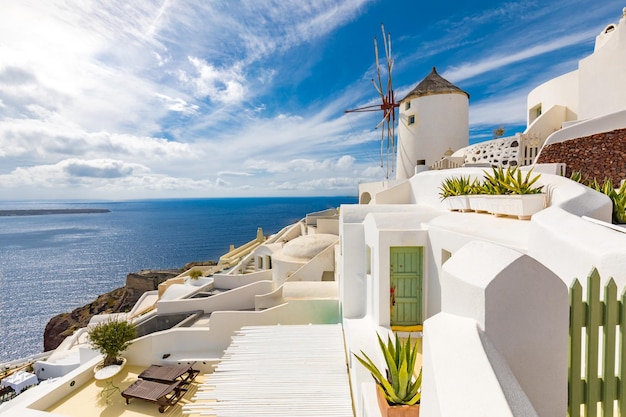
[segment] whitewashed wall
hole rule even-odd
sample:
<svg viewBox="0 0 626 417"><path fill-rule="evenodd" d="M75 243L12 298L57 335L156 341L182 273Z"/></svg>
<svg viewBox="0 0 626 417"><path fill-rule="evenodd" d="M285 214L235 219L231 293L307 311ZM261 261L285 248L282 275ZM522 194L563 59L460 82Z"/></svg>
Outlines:
<svg viewBox="0 0 626 417"><path fill-rule="evenodd" d="M441 159L449 148L456 150L468 145L469 131L469 99L465 93L437 94L417 97L410 100L410 109L406 110L404 102L400 105L398 127L398 142L396 179L408 179L414 175L417 160L425 160L425 165L429 166ZM408 125L408 119L411 115L415 116L415 124Z"/></svg>
<svg viewBox="0 0 626 417"><path fill-rule="evenodd" d="M429 416L518 416L525 415L552 416L565 415L567 404L567 381L569 301L567 287L553 272L530 257L508 248L483 242L472 242L461 249L444 264L441 282L442 290L442 313L426 321L424 332L424 379L422 402L422 411Z"/></svg>

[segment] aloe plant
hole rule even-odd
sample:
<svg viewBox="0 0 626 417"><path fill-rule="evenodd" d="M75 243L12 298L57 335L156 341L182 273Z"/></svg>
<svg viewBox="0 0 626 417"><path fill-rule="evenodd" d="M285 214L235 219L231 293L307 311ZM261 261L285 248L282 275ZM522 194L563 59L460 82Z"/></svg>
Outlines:
<svg viewBox="0 0 626 417"><path fill-rule="evenodd" d="M619 189L615 190L615 194L612 198L613 202L613 210L614 220L618 223L626 224L626 181L623 181Z"/></svg>
<svg viewBox="0 0 626 417"><path fill-rule="evenodd" d="M377 383L382 389L389 405L413 405L419 403L421 396L421 386L422 376L421 369L418 378L413 378L413 370L415 366L417 354L417 346L411 346L411 340L410 336L405 342L401 342L397 334L395 336L395 344L389 335L386 345L377 333L379 345L385 359L386 365L386 369L382 371L378 369L374 362L361 350L362 357L354 354L358 361L367 369L368 369Z"/></svg>
<svg viewBox="0 0 626 417"><path fill-rule="evenodd" d="M613 205L612 216L613 223L626 224L626 181L622 182L621 186L617 190L614 186L611 178L605 178L601 184L595 177L593 180L584 181L582 174L579 170L578 172L573 172L570 179L585 184L595 190L608 196L611 200Z"/></svg>
<svg viewBox="0 0 626 417"><path fill-rule="evenodd" d="M626 181L622 183L619 189L615 189L611 178L606 178L601 185L595 178L589 185L592 188L608 196L611 200L613 204L613 208L612 215L614 223L626 223Z"/></svg>
<svg viewBox="0 0 626 417"><path fill-rule="evenodd" d="M469 176L461 176L457 177L451 177L445 178L443 182L440 187L440 195L442 199L453 196L457 196L475 194L477 184L476 180L472 181Z"/></svg>
<svg viewBox="0 0 626 417"><path fill-rule="evenodd" d="M541 193L543 186L533 186L540 177L540 174L539 174L531 178L532 169L527 172L525 177L522 176L521 170L516 167L515 168L506 170L506 181L503 185L514 194L518 194L522 195L529 194L537 194Z"/></svg>
<svg viewBox="0 0 626 417"><path fill-rule="evenodd" d="M522 171L517 167L509 167L506 171L501 167L494 167L491 174L485 170L485 179L479 188L481 193L485 194L498 195L519 194L517 195L532 194L538 194L542 192L543 186L533 186L540 177L540 174L531 177L532 173L532 169L523 176Z"/></svg>
<svg viewBox="0 0 626 417"><path fill-rule="evenodd" d="M507 174L502 167L492 167L492 174L484 170L485 177L484 181L480 184L480 192L484 194L497 195L510 194L510 192L504 185L507 181Z"/></svg>

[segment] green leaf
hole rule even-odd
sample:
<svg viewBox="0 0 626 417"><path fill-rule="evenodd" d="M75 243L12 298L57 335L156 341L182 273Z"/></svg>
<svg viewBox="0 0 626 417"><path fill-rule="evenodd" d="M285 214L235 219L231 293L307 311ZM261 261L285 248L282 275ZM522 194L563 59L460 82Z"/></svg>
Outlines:
<svg viewBox="0 0 626 417"><path fill-rule="evenodd" d="M417 354L417 346L412 346L410 336L406 341L402 342L396 332L394 341L390 335L386 344L378 334L378 342L386 364L386 368L382 370L377 368L373 361L361 350L362 357L354 355L361 364L371 373L373 378L382 389L389 404L414 404L420 401L421 395L420 391L421 385L421 370L418 378L414 380L413 375Z"/></svg>

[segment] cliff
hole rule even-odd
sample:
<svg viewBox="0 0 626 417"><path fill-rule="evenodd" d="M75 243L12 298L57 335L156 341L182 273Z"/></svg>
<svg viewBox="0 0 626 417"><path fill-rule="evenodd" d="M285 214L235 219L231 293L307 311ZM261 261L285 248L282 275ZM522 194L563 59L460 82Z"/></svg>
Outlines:
<svg viewBox="0 0 626 417"><path fill-rule="evenodd" d="M87 326L92 316L99 314L129 312L144 292L158 289L160 283L176 276L195 265L215 265L213 261L207 262L193 262L186 265L181 269L167 270L144 270L127 274L125 286L99 296L92 302L84 306L77 308L71 312L60 314L51 318L44 329L44 351L53 350L68 336L78 329Z"/></svg>

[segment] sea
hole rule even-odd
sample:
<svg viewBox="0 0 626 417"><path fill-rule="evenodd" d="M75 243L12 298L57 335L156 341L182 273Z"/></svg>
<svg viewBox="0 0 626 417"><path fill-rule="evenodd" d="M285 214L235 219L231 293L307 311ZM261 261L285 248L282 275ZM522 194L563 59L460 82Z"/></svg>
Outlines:
<svg viewBox="0 0 626 417"><path fill-rule="evenodd" d="M43 332L50 318L60 313L69 312L94 300L99 295L123 286L128 273L146 269L167 269L180 268L192 261L218 261L220 256L229 251L230 244L239 246L255 238L259 226L265 235L270 235L303 218L308 213L358 202L356 197L277 197L264 198L169 199L114 202L92 201L36 201L20 202L0 201L0 210L55 209L109 209L108 213L30 215L26 216L0 216L0 363L27 357L43 351Z"/></svg>

